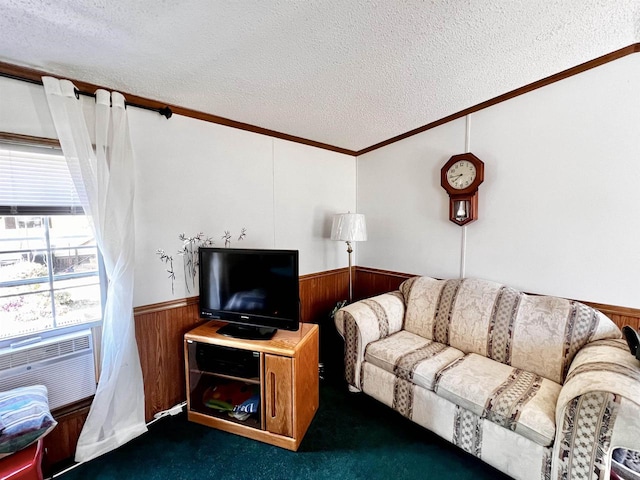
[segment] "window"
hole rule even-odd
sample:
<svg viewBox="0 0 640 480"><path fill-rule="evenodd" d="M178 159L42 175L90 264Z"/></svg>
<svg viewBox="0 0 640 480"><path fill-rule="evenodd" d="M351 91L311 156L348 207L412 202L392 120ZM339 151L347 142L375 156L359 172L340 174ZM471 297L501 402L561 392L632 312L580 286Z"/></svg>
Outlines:
<svg viewBox="0 0 640 480"><path fill-rule="evenodd" d="M103 269L90 222L83 213L61 150L49 147L16 145L0 142L0 347L33 336L47 336L80 327L85 328L101 321L102 313Z"/></svg>

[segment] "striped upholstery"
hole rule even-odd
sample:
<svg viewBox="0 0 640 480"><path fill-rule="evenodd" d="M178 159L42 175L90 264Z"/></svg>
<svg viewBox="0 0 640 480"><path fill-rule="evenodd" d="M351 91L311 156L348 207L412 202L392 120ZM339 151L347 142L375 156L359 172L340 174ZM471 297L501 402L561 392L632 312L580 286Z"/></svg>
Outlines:
<svg viewBox="0 0 640 480"><path fill-rule="evenodd" d="M520 434L541 446L550 446L555 435L555 409L561 385L527 371L507 366L476 354L469 354L438 373L434 390L438 395L479 416Z"/></svg>
<svg viewBox="0 0 640 480"><path fill-rule="evenodd" d="M619 329L603 314L578 302L547 296L533 296L494 282L476 279L439 280L426 277L415 277L405 281L398 291L348 305L335 315L336 326L345 339L346 378L352 390L360 390L516 479L523 480L607 480L611 464L611 453L615 447L640 452L640 363L629 351Z"/></svg>
<svg viewBox="0 0 640 480"><path fill-rule="evenodd" d="M396 291L371 298L348 305L337 312L334 319L337 330L345 340L345 378L352 389L360 390L360 372L364 356L364 347L373 341L378 340L401 330L405 313L404 300L400 292Z"/></svg>
<svg viewBox="0 0 640 480"><path fill-rule="evenodd" d="M558 383L562 383L575 354L588 342L595 340L621 338L621 333L617 326L603 314L581 303L556 297L527 295L512 288L493 282L477 279L451 280L437 280L427 277L416 277L406 281L400 287L406 302L405 330L435 341L455 347L465 353L475 353L508 365L530 371Z"/></svg>
<svg viewBox="0 0 640 480"><path fill-rule="evenodd" d="M465 355L458 350L440 343L431 341L407 331L400 331L386 338L370 343L366 350L365 360L405 380L432 391L437 372L455 360Z"/></svg>
<svg viewBox="0 0 640 480"><path fill-rule="evenodd" d="M22 387L0 393L0 421L3 426L0 436L0 458L4 457L24 448L35 442L53 429L57 423L53 418L49 410L47 389L43 384L34 386Z"/></svg>

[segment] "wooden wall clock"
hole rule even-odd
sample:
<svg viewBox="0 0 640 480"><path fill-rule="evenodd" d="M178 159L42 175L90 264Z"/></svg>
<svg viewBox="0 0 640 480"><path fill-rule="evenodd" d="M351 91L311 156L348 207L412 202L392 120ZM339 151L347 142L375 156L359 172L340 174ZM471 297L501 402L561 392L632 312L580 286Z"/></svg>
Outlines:
<svg viewBox="0 0 640 480"><path fill-rule="evenodd" d="M450 158L441 169L441 185L446 190L450 198L449 209L449 219L453 222L461 226L476 220L478 215L478 188L484 179L484 164L481 160L471 153L462 153L464 154L455 155Z"/></svg>

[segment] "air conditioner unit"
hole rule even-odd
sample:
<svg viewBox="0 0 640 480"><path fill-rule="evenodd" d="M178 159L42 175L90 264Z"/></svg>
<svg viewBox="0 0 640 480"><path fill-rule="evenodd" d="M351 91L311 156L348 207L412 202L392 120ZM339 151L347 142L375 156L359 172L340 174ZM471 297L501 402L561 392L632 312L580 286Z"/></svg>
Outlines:
<svg viewBox="0 0 640 480"><path fill-rule="evenodd" d="M92 335L90 329L45 339L33 344L0 350L0 392L19 387L38 384L45 385L48 390L49 406L51 410L67 405L95 394L96 382Z"/></svg>

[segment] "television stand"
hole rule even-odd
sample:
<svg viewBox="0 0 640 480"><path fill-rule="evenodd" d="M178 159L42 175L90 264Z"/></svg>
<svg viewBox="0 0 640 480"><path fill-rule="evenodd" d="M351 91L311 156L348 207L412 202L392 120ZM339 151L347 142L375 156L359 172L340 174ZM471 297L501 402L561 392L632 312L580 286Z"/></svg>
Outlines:
<svg viewBox="0 0 640 480"><path fill-rule="evenodd" d="M319 402L319 379L318 375L319 329L318 324L300 323L298 331L277 330L271 340L251 340L232 338L219 333L225 322L210 321L184 334L184 345L188 420L208 426L291 450L297 450L318 408ZM243 412L249 415L236 414Z"/></svg>
<svg viewBox="0 0 640 480"><path fill-rule="evenodd" d="M234 338L254 340L270 340L278 330L274 328L253 326L229 323L222 327L217 332L222 335Z"/></svg>

